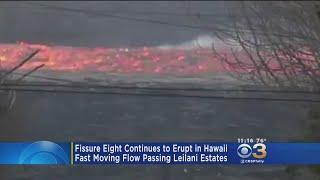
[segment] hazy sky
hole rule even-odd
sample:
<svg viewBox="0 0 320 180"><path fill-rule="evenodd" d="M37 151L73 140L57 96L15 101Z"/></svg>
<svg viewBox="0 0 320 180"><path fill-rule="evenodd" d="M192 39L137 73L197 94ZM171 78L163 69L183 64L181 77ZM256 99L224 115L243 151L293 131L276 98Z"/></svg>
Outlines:
<svg viewBox="0 0 320 180"><path fill-rule="evenodd" d="M169 2L165 1L145 2L132 1L126 2L69 2L30 2L27 1L23 2L0 2L0 43L13 43L19 41L24 41L36 43L43 43L80 46L110 46L114 47L125 46L146 46L181 43L192 39L200 35L207 35L213 34L208 31L150 23L140 22L107 16L101 15L103 13L119 16L127 18L155 20L175 24L184 24L196 26L213 26L218 22L222 22L226 20L223 14L225 2L201 2L197 1L191 2ZM94 14L78 12L72 12L61 9L48 8L40 5L47 5L57 7L86 10L84 11L99 11L98 14ZM202 14L211 14L208 16L202 16ZM201 16L196 16L199 12Z"/></svg>

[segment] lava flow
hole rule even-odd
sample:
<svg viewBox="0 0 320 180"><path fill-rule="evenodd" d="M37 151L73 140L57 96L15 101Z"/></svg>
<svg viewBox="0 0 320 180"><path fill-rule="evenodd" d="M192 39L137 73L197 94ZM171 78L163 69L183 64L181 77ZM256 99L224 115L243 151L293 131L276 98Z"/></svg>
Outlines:
<svg viewBox="0 0 320 180"><path fill-rule="evenodd" d="M18 44L0 44L0 64L2 68L7 69L12 68L37 49L41 50L35 56L21 67L21 69L28 70L43 64L45 66L40 70L69 71L95 71L121 73L139 73L186 74L195 74L215 72L221 72L225 71L219 61L210 48L201 48L188 50L174 49L163 49L151 47L137 48L85 48L77 47L55 46L51 46L35 44L20 43Z"/></svg>

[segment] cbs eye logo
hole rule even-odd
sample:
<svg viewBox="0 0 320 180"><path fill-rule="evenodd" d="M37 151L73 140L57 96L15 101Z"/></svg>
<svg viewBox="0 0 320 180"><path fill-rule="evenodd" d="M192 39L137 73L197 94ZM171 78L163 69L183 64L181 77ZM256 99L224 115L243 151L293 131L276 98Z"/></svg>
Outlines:
<svg viewBox="0 0 320 180"><path fill-rule="evenodd" d="M267 153L266 149L266 145L261 143L257 143L259 144L254 144L252 148L249 144L242 144L238 146L237 151L238 156L245 159L245 158L249 158L251 155L255 158L258 159L262 159L266 157ZM256 152L253 152L254 151Z"/></svg>
<svg viewBox="0 0 320 180"><path fill-rule="evenodd" d="M19 159L19 163L22 164L65 164L69 163L69 159L66 153L62 147L55 143L48 141L39 141L29 145L20 155Z"/></svg>

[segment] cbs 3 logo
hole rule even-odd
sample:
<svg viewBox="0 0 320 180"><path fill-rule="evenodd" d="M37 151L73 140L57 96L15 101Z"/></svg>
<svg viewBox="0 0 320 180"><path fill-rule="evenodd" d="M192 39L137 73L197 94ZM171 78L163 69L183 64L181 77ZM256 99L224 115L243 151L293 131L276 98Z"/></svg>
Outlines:
<svg viewBox="0 0 320 180"><path fill-rule="evenodd" d="M258 144L254 144L252 147L248 144L242 144L238 146L237 151L238 156L242 158L248 158L252 155L254 158L258 159L262 159L266 157L267 156L266 145L261 143L256 143ZM256 152L253 152L254 151Z"/></svg>

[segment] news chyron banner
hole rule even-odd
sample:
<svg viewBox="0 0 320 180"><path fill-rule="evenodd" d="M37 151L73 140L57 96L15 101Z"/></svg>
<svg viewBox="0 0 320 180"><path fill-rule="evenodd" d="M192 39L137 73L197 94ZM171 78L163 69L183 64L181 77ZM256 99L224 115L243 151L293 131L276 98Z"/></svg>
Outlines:
<svg viewBox="0 0 320 180"><path fill-rule="evenodd" d="M15 164L26 165L30 164L47 165L64 165L119 164L214 164L282 164L304 165L313 164L320 164L320 143L268 143L253 139L240 139L237 143L205 142L181 143L142 143L137 142L133 143L83 142L52 142L48 141L28 142L6 142L0 143L0 164Z"/></svg>

